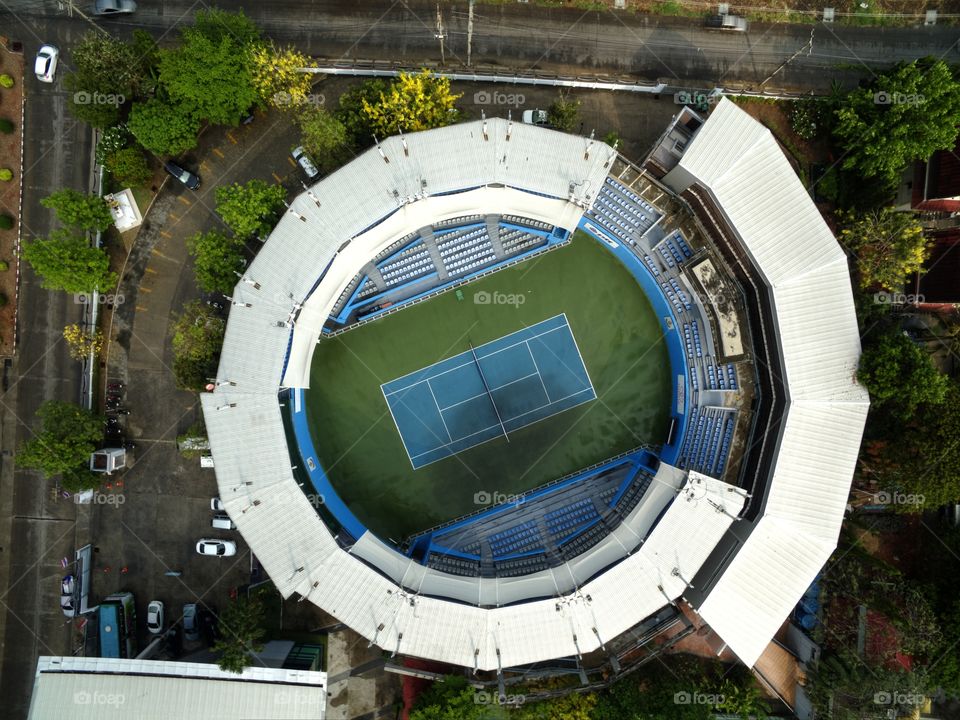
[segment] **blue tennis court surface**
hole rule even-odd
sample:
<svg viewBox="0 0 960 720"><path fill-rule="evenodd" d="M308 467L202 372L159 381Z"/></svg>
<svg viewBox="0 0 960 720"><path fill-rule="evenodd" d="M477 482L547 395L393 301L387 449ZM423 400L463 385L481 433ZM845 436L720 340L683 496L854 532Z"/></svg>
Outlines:
<svg viewBox="0 0 960 720"><path fill-rule="evenodd" d="M419 468L482 443L502 436L596 398L595 392L565 315L559 315L384 384L381 387L413 467Z"/></svg>

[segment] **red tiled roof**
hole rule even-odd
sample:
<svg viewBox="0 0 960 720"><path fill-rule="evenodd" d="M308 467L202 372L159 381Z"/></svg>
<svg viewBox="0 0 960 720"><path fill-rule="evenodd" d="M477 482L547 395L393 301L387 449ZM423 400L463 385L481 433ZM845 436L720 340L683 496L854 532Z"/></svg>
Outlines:
<svg viewBox="0 0 960 720"><path fill-rule="evenodd" d="M949 303L960 303L960 228L952 228L933 233L928 236L933 242L930 256L918 276L914 274L908 281L905 293L923 296L917 301L928 304Z"/></svg>

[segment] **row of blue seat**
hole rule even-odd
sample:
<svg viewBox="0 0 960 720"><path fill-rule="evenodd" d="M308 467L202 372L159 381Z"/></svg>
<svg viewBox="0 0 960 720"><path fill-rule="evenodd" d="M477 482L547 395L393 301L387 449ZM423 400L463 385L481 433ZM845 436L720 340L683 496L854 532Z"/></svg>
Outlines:
<svg viewBox="0 0 960 720"><path fill-rule="evenodd" d="M654 215L658 214L654 208L645 201L638 195L621 183L607 176L605 183L605 190L610 188L628 198L648 212Z"/></svg>

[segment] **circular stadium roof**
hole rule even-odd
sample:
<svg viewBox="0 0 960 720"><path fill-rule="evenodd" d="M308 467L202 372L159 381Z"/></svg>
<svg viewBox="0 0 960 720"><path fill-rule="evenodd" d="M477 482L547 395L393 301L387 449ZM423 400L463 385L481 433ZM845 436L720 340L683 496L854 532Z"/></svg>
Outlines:
<svg viewBox="0 0 960 720"><path fill-rule="evenodd" d="M571 231L583 223L618 156L600 142L501 120L485 120L386 140L296 198L235 290L215 391L201 396L222 501L261 564L284 596L299 593L385 649L488 671L593 651L686 592L688 583L731 530L747 500L745 493L716 479L663 463L658 475L664 498L662 515L641 539L627 521L593 551L537 577L493 578L459 577L426 568L367 533L344 548L304 493L292 466L278 393L292 388L285 402L300 403L299 389L308 387L311 357L326 321L346 286L376 254L409 232L446 219L479 214L518 215ZM834 548L867 406L866 393L852 380L859 349L845 258L769 133L725 100L700 130L664 182L678 192L710 194L773 295L790 399L778 439L779 458L768 484L763 515L751 525L737 522L742 543L698 609L749 666ZM814 279L820 302L810 308Z"/></svg>

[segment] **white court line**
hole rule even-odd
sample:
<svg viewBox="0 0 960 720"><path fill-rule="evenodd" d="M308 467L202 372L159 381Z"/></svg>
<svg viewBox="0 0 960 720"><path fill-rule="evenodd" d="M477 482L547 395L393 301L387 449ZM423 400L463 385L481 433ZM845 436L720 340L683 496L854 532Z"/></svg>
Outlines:
<svg viewBox="0 0 960 720"><path fill-rule="evenodd" d="M523 413L521 413L506 421L511 422L516 419L537 411L549 406L549 405L556 404L580 394L590 391L593 396L577 404L581 404L597 398L593 387L585 388L558 399L550 403L544 404ZM517 427L517 430L544 419L548 418L577 406L575 405L564 409L551 414Z"/></svg>
<svg viewBox="0 0 960 720"><path fill-rule="evenodd" d="M536 370L546 397L552 404L552 401L546 387L539 369L539 366L531 350L529 342L527 342L526 345L528 352ZM572 338L572 332L571 335Z"/></svg>
<svg viewBox="0 0 960 720"><path fill-rule="evenodd" d="M478 398L487 396L488 392L483 392L465 399L441 408L441 412L465 403ZM532 373L508 382L495 388L491 388L491 393L516 382L532 377L539 373Z"/></svg>
<svg viewBox="0 0 960 720"><path fill-rule="evenodd" d="M392 418L400 436L406 453L413 469L417 469L417 467L414 463L405 439L403 434L400 430L400 426L397 422L396 417L393 412L392 406L385 393L384 397ZM383 393L383 387L381 384L381 390Z"/></svg>
<svg viewBox="0 0 960 720"><path fill-rule="evenodd" d="M434 401L435 406L443 424L446 432L451 443L453 442L452 435L449 430L445 422L442 411L438 403L435 395L433 391L432 386L428 380L427 382L428 388Z"/></svg>
<svg viewBox="0 0 960 720"><path fill-rule="evenodd" d="M588 369L580 351L579 346L572 332L572 328L569 324L564 311L562 314L567 325L570 330L570 334L574 345L577 350L581 364L587 376L587 380L592 390L594 387L589 374L589 369ZM596 393L594 391L594 397L596 397Z"/></svg>

